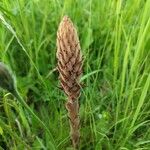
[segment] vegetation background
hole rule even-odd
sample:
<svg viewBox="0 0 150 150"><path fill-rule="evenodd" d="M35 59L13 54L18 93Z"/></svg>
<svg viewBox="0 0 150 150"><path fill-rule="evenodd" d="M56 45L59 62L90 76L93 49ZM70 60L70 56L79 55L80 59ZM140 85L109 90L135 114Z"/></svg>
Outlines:
<svg viewBox="0 0 150 150"><path fill-rule="evenodd" d="M52 150L56 149L60 150L71 149L71 145L69 135L69 125L66 111L64 106L67 98L59 88L58 73L54 70L57 64L56 57L56 34L59 23L61 19L64 15L68 15L75 24L77 28L84 57L84 72L81 80L85 85L82 91L80 102L81 133L80 150L150 150L150 0L54 0L0 0L0 61L8 64L15 74L19 90L24 99L30 107L43 121L50 130L54 138L50 138L47 134L28 112L16 101L11 94L3 91L0 94L0 149L7 150Z"/></svg>

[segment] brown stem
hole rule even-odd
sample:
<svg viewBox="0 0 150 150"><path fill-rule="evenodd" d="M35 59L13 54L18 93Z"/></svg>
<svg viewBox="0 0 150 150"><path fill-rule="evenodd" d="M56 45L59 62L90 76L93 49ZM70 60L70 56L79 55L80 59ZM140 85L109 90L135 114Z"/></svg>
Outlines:
<svg viewBox="0 0 150 150"><path fill-rule="evenodd" d="M73 147L76 149L78 149L79 145L80 134L79 129L80 124L79 113L79 107L78 100L74 101L73 101L69 99L67 103L66 104L66 108L68 111L68 116L70 120L69 123L70 121L70 134L72 141Z"/></svg>

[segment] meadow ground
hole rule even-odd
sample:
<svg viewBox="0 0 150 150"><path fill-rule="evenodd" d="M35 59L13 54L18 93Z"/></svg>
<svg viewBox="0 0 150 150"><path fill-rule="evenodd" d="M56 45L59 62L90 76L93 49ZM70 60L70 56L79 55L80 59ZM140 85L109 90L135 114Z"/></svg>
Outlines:
<svg viewBox="0 0 150 150"><path fill-rule="evenodd" d="M81 49L84 56L83 74L81 81L84 85L80 99L81 138L80 145L80 150L150 150L150 53L150 0L55 0L0 0L0 60L8 65L16 76L18 89L24 99L29 106L46 125L53 137L50 137L29 113L10 93L1 90L0 95L0 149L9 150L23 150L27 149L36 150L62 150L71 149L71 145L69 135L69 126L67 114L65 107L66 97L63 92L59 89L58 72L54 70L57 64L56 55L56 34L60 20L64 15L68 15L77 27L81 45Z"/></svg>

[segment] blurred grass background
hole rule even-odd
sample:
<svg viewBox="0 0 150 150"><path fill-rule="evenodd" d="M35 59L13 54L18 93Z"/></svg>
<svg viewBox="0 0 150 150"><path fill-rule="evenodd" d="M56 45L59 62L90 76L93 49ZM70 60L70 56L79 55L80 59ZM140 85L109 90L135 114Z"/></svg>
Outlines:
<svg viewBox="0 0 150 150"><path fill-rule="evenodd" d="M13 98L11 94L3 91L0 94L0 149L7 150L51 150L55 149L62 150L71 149L71 145L69 137L69 127L67 115L65 108L66 97L59 88L58 75L57 71L53 71L57 65L56 56L56 34L59 23L61 19L64 15L68 15L74 23L77 28L84 57L84 72L81 81L86 85L82 90L80 101L81 132L80 149L83 150L150 150L150 52L150 0L75 0L0 0L0 60L8 65L13 71L16 77L19 90L27 103L48 127L53 135L54 142L50 141L48 136L41 127L17 101Z"/></svg>

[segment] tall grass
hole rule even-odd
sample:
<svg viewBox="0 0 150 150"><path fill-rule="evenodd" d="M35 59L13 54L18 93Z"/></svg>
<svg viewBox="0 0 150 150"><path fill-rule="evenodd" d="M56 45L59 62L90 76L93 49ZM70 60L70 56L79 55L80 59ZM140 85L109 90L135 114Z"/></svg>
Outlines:
<svg viewBox="0 0 150 150"><path fill-rule="evenodd" d="M67 15L71 18L78 28L81 46L84 57L84 74L81 80L85 85L82 91L82 95L80 99L81 133L80 149L95 150L106 149L110 150L127 149L150 149L150 131L149 127L150 123L150 57L150 0L117 0L92 0L88 1L84 0L63 0L65 1L57 0L2 0L0 3L0 60L8 64L17 75L19 91L30 107L46 125L49 129L53 136L55 143L56 144L52 145L49 137L34 119L9 93L3 92L0 93L0 149L13 149L17 150L32 149L67 149L71 148L70 139L68 136L68 120L64 106L66 99L64 94L58 87L58 73L53 71L56 66L56 33L59 22L62 16Z"/></svg>

